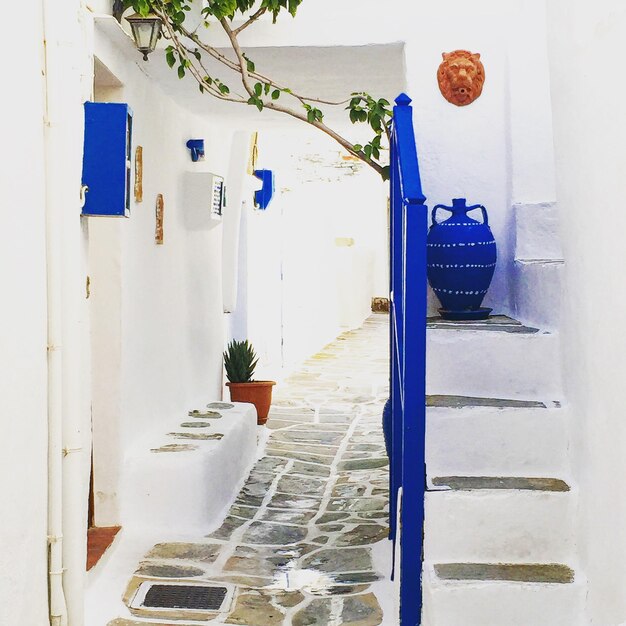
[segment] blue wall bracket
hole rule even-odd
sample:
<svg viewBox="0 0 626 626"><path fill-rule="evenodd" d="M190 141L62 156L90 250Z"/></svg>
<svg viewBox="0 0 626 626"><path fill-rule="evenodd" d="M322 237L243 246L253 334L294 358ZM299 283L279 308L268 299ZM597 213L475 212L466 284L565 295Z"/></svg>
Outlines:
<svg viewBox="0 0 626 626"><path fill-rule="evenodd" d="M191 158L193 162L196 162L204 159L205 154L204 139L191 139L187 141L186 146L191 152Z"/></svg>
<svg viewBox="0 0 626 626"><path fill-rule="evenodd" d="M261 170L255 170L254 175L263 182L262 189L255 192L255 203L261 211L267 209L274 195L275 189L275 182L274 171L263 169Z"/></svg>

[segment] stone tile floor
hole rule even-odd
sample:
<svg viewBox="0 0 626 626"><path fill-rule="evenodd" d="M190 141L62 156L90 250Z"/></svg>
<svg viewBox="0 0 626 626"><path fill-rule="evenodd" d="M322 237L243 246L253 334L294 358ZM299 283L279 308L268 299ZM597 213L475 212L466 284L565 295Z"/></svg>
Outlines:
<svg viewBox="0 0 626 626"><path fill-rule="evenodd" d="M128 586L124 600L127 605L142 581L228 583L235 586L234 600L228 613L191 614L183 610L168 614L152 609L130 609L138 619L117 618L107 626L133 626L141 624L165 624L164 620L252 626L376 626L384 622L377 582L388 577L388 571L377 571L373 560L373 545L386 540L388 532L388 466L381 427L381 412L388 393L388 315L378 314L369 318L361 329L346 332L306 362L300 370L277 387L267 427L271 430L265 453L256 464L220 528L195 542L158 543L145 555Z"/></svg>

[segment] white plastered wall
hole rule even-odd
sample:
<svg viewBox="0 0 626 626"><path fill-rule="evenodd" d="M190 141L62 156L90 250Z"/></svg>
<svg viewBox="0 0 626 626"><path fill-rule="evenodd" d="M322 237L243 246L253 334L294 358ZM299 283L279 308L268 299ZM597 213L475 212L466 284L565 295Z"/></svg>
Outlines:
<svg viewBox="0 0 626 626"><path fill-rule="evenodd" d="M376 173L363 166L344 159L340 147L317 131L289 125L285 130L266 130L259 133L259 168L273 169L276 176L276 195L267 211L252 210L251 202L247 202L245 247L247 275L240 285L244 291L248 318L232 328L235 335L250 338L261 357L259 375L278 377L292 369L335 337L342 330L359 326L371 311L371 297L387 294L387 186Z"/></svg>
<svg viewBox="0 0 626 626"><path fill-rule="evenodd" d="M592 3L551 0L548 5L558 198L561 211L564 256L566 261L562 332L566 391L572 406L572 420L570 432L572 465L580 490L578 535L582 565L589 584L588 603L589 623L612 626L626 622L626 499L622 496L626 487L626 428L621 390L626 369L626 336L623 323L626 300L624 286L626 213L623 207L626 165L626 124L623 107L626 91L622 77L624 34L626 27L626 6L619 0Z"/></svg>
<svg viewBox="0 0 626 626"><path fill-rule="evenodd" d="M43 152L42 33L41 3L29 3L20 9L24 22L20 28L8 29L0 41L0 50L5 58L20 49L20 63L6 63L2 79L15 90L14 96L3 98L0 120L3 157L0 172L0 273L3 295L3 304L0 327L1 374L0 379L2 451L0 455L0 491L2 495L2 540L0 544L0 562L4 565L0 589L0 624L42 624L47 622L47 405L46 343L45 186Z"/></svg>
<svg viewBox="0 0 626 626"><path fill-rule="evenodd" d="M227 176L233 133L207 118L196 117L162 93L157 85L143 74L141 56L126 42L95 25L95 55L122 84L101 98L126 102L133 108L133 151L140 144L143 148L143 203L132 202L130 219L89 218L93 244L91 262L94 326L94 370L94 470L96 523L100 526L123 522L119 507L118 490L125 452L135 439L149 430L155 432L172 413L184 416L189 409L220 397L222 377L221 355L223 344L222 252L222 223L205 220L188 219L182 174L189 171L210 172ZM155 201L160 192L164 197L164 245L155 245ZM189 138L205 138L206 159L193 164L185 144Z"/></svg>
<svg viewBox="0 0 626 626"><path fill-rule="evenodd" d="M406 23L421 25L410 34L406 33L406 63L409 95L413 98L414 117L423 186L429 208L439 204L451 205L451 198L466 197L471 204L479 203L486 206L498 248L498 265L493 282L484 304L504 313L512 313L512 281L515 246L512 204L516 203L549 202L554 200L553 154L551 140L551 117L545 36L544 0L519 0L503 3L496 0L482 0L472 3L455 0L447 3L417 4L409 10ZM469 106L457 107L444 101L435 78L443 53L464 48L479 53L485 68L486 79L481 97ZM431 313L436 308L431 301Z"/></svg>

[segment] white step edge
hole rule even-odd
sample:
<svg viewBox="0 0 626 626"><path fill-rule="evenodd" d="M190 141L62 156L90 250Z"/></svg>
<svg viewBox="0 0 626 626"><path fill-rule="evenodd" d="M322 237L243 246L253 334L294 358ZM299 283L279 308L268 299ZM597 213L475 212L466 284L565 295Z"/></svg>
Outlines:
<svg viewBox="0 0 626 626"><path fill-rule="evenodd" d="M425 500L425 559L442 562L501 562L514 563L537 562L562 562L571 558L575 548L573 524L577 499L575 490L564 492L504 490L451 491L427 492Z"/></svg>
<svg viewBox="0 0 626 626"><path fill-rule="evenodd" d="M558 400L562 398L559 353L559 339L558 334L540 332L535 334L521 334L496 331L440 329L431 328L427 332L427 394L493 397L506 397L516 399L542 399L548 397Z"/></svg>
<svg viewBox="0 0 626 626"><path fill-rule="evenodd" d="M461 475L514 475L538 477L563 475L569 472L566 422L567 410L558 408L470 407L458 408L432 407L427 409L426 432L426 462L428 474L434 476Z"/></svg>
<svg viewBox="0 0 626 626"><path fill-rule="evenodd" d="M561 260L539 259L516 259L514 264L513 279L513 294L515 317L527 324L535 325L547 330L557 330L560 323L561 298L563 275L565 263Z"/></svg>
<svg viewBox="0 0 626 626"><path fill-rule="evenodd" d="M536 258L559 259L563 257L560 234L560 218L558 205L554 202L514 204L513 209L515 225L515 258Z"/></svg>

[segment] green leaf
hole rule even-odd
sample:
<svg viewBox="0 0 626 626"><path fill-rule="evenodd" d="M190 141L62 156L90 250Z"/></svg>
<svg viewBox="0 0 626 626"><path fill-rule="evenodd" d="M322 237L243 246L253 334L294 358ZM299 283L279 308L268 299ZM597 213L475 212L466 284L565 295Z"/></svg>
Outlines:
<svg viewBox="0 0 626 626"><path fill-rule="evenodd" d="M255 96L252 96L248 99L247 103L251 105L253 105L257 107L259 111L263 111L264 105L262 101L259 97Z"/></svg>
<svg viewBox="0 0 626 626"><path fill-rule="evenodd" d="M174 53L172 48L171 47L167 49L166 54L166 60L169 67L172 68L175 64L176 60L175 59Z"/></svg>
<svg viewBox="0 0 626 626"><path fill-rule="evenodd" d="M362 151L363 147L361 144L355 144L354 143L353 148L356 152L358 152Z"/></svg>
<svg viewBox="0 0 626 626"><path fill-rule="evenodd" d="M243 57L244 57L246 61L247 71L250 72L255 72L255 63L251 60L244 54L243 53Z"/></svg>
<svg viewBox="0 0 626 626"><path fill-rule="evenodd" d="M256 83L254 86L254 91L256 95L256 96L260 97L262 93L263 88L261 84L262 83Z"/></svg>
<svg viewBox="0 0 626 626"><path fill-rule="evenodd" d="M220 83L218 87L219 91L223 94L226 95L230 93L230 90L228 86L222 83Z"/></svg>
<svg viewBox="0 0 626 626"><path fill-rule="evenodd" d="M272 92L271 96L273 100L277 100L280 96L281 91L277 89Z"/></svg>
<svg viewBox="0 0 626 626"><path fill-rule="evenodd" d="M185 68L183 64L180 64L178 68L178 75L179 79L182 79L185 75Z"/></svg>

